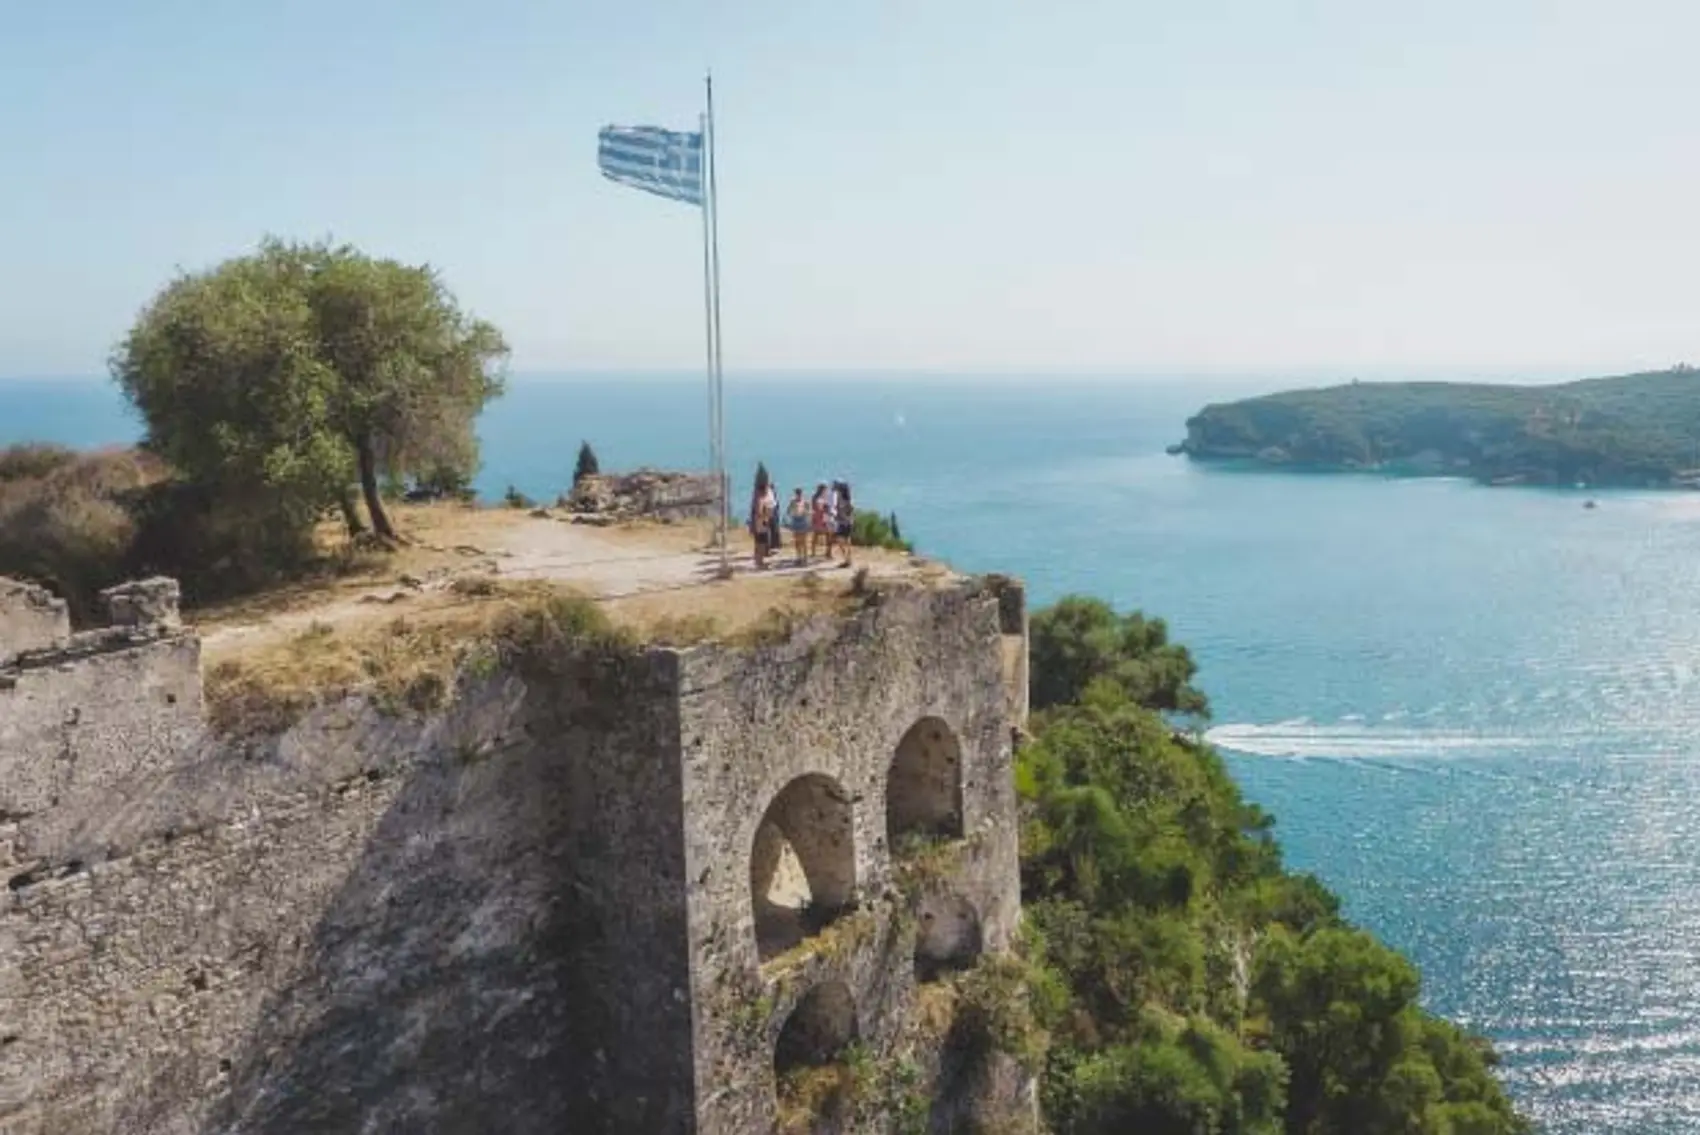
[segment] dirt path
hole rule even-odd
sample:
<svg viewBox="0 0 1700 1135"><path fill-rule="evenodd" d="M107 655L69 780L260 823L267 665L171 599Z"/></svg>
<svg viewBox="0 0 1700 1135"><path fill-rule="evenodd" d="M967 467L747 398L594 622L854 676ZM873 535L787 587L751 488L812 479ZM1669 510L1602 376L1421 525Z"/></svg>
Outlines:
<svg viewBox="0 0 1700 1135"><path fill-rule="evenodd" d="M415 545L397 562L395 574L301 598L282 609L236 608L202 621L202 647L210 657L279 641L323 623L338 626L396 617L446 594L455 580L477 575L505 580L553 580L624 609L654 595L656 603L683 610L771 605L785 585L809 575L848 576L841 566L817 562L803 569L792 565L788 556L776 558L770 571L755 572L743 534L734 532L729 551L732 580L721 581L719 554L711 550L712 533L707 525L635 525L604 527L570 523L560 517L490 510L478 512L420 514L414 527ZM866 551L858 559L876 578L916 573L917 565L907 557Z"/></svg>

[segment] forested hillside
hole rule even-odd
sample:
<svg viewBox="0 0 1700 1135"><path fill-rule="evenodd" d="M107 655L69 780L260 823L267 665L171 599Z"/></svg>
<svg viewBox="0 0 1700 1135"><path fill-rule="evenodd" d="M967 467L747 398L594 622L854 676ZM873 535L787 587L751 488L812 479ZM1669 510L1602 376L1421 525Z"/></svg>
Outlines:
<svg viewBox="0 0 1700 1135"><path fill-rule="evenodd" d="M1401 473L1462 475L1490 481L1524 481L1529 483L1658 486L1694 483L1700 464L1700 372L1680 366L1672 370L1541 386L1440 383L1365 383L1287 392L1207 406L1187 422L1187 438L1177 449L1199 459L1254 459L1268 464L1329 469L1370 469Z"/></svg>

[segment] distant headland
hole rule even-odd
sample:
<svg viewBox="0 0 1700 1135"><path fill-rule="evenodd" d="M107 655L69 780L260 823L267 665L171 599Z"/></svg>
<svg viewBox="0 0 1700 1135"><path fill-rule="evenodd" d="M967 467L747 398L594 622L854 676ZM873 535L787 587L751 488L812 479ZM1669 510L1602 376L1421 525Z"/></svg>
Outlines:
<svg viewBox="0 0 1700 1135"><path fill-rule="evenodd" d="M1595 485L1629 487L1700 487L1700 370L1680 364L1668 370L1537 386L1439 382L1353 383L1326 388L1291 391L1207 406L1187 421L1187 438L1169 451L1202 460L1238 460L1305 470L1373 471L1408 476L1462 476L1493 484Z"/></svg>

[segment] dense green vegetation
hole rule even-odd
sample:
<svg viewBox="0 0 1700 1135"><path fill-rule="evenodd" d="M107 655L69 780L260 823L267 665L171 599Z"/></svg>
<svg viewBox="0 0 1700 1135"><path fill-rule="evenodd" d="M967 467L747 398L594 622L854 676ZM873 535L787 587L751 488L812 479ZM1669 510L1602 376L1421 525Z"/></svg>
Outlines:
<svg viewBox="0 0 1700 1135"><path fill-rule="evenodd" d="M1463 475L1488 480L1645 486L1694 483L1700 466L1700 372L1680 366L1672 370L1543 386L1442 383L1366 383L1288 392L1209 406L1188 421L1183 451L1198 458L1249 458L1301 467L1383 469L1394 472Z"/></svg>
<svg viewBox="0 0 1700 1135"><path fill-rule="evenodd" d="M1420 1008L1418 974L1405 959L1340 918L1338 902L1316 879L1284 870L1269 816L1241 798L1220 757L1208 746L1171 726L1163 712L1203 713L1205 700L1190 684L1195 670L1184 648L1168 642L1161 622L1117 614L1097 600L1067 599L1032 620L1034 739L1019 753L1018 783L1025 805L1021 883L1030 936L1028 989L1034 1015L1049 1036L1041 1090L1046 1122L1060 1134L1382 1135L1498 1135L1528 1131L1492 1075L1492 1050Z"/></svg>

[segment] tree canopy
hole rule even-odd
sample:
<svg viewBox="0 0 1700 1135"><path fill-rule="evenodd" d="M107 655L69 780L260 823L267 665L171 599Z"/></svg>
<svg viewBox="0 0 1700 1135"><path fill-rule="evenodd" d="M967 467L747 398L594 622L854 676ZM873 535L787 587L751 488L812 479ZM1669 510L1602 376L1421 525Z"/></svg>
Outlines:
<svg viewBox="0 0 1700 1135"><path fill-rule="evenodd" d="M1148 619L1137 611L1121 616L1100 599L1072 595L1035 614L1030 623L1031 705L1036 709L1079 701L1092 681L1105 678L1118 686L1134 701L1149 709L1205 718L1209 713L1208 698L1191 684L1197 668L1186 647L1169 642L1166 624L1160 619Z"/></svg>
<svg viewBox="0 0 1700 1135"><path fill-rule="evenodd" d="M358 523L350 488L360 486L374 530L388 539L397 538L379 492L384 480L468 472L478 464L474 421L486 402L500 393L507 346L494 326L465 314L432 268L370 257L349 246L265 241L257 252L172 281L151 301L112 356L113 376L147 423L147 444L191 480L222 495L247 501L271 522L300 529L332 507L340 507L352 530Z"/></svg>

